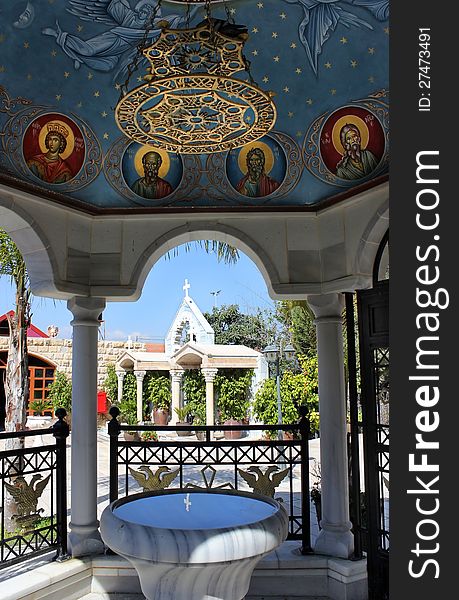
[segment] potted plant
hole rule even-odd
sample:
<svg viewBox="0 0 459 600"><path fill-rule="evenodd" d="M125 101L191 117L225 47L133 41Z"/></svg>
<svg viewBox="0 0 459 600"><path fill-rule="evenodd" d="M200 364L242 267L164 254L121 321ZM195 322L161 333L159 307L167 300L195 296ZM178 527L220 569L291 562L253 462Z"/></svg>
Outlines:
<svg viewBox="0 0 459 600"><path fill-rule="evenodd" d="M138 425L137 416L137 410L136 403L131 399L127 400L122 400L119 407L120 411L120 419L123 424L132 425ZM126 441L139 441L140 439L139 433L133 430L131 431L124 431L124 437Z"/></svg>
<svg viewBox="0 0 459 600"><path fill-rule="evenodd" d="M149 378L146 385L147 389L147 397L152 406L153 422L157 425L163 426L168 424L170 407L172 395L171 390L171 383L169 378L159 374L154 373Z"/></svg>
<svg viewBox="0 0 459 600"><path fill-rule="evenodd" d="M149 431L143 431L140 436L142 441L158 441L158 435L156 431L151 430Z"/></svg>
<svg viewBox="0 0 459 600"><path fill-rule="evenodd" d="M176 407L174 410L177 416L178 420L175 425L183 426L190 425L187 421L187 417L189 413L190 409L188 405L181 407ZM177 436L187 436L191 432L185 431L177 431Z"/></svg>
<svg viewBox="0 0 459 600"><path fill-rule="evenodd" d="M217 375L215 384L218 394L218 399L217 403L223 425L242 425L246 421L249 409L251 393L251 384L253 376L253 370L235 371L231 372L226 372ZM238 439L242 437L242 431L225 431L224 434L225 439Z"/></svg>
<svg viewBox="0 0 459 600"><path fill-rule="evenodd" d="M197 404L190 408L190 412L192 415L192 419L193 425L200 427L201 426L206 426L206 408L205 404ZM204 441L206 438L206 431L195 431L196 438L201 441Z"/></svg>
<svg viewBox="0 0 459 600"><path fill-rule="evenodd" d="M206 426L206 400L205 381L202 373L198 370L186 370L183 380L183 389L186 399L186 405L188 409L188 414L191 416L192 424L196 426ZM205 440L206 435L204 431L195 431L195 434L198 440Z"/></svg>

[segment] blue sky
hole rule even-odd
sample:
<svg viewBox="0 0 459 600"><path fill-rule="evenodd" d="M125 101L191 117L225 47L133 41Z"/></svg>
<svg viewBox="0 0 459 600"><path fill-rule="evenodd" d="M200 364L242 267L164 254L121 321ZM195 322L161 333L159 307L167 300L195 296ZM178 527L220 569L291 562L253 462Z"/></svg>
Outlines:
<svg viewBox="0 0 459 600"><path fill-rule="evenodd" d="M212 309L214 301L211 291L222 290L217 299L218 305L235 303L240 305L242 312L252 312L259 308L266 309L274 306L274 302L269 297L265 283L258 269L248 257L240 252L240 259L236 265L226 265L218 262L214 255L207 255L202 249L192 248L186 253L184 247L180 247L178 256L164 257L157 262L147 278L141 298L136 302L109 303L104 313L105 339L126 340L130 334L132 339L141 338L145 341L156 341L164 338L184 295L183 287L185 278L189 280L191 287L189 291L190 295L203 312ZM32 303L33 323L45 332L50 324L59 326L59 337L71 338L71 313L67 310L65 302L35 297ZM0 315L14 306L14 294L6 277L0 277Z"/></svg>

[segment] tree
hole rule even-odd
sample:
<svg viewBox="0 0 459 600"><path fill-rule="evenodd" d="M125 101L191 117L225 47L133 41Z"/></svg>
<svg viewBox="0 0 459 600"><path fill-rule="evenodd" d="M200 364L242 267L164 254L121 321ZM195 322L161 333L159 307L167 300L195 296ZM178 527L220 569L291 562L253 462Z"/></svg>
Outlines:
<svg viewBox="0 0 459 600"><path fill-rule="evenodd" d="M317 352L316 329L314 323L314 316L306 301L296 300L286 300L277 303L276 317L290 331L292 343L298 355L312 356L316 356Z"/></svg>
<svg viewBox="0 0 459 600"><path fill-rule="evenodd" d="M27 338L27 330L30 323L30 301L31 295L30 282L25 262L15 244L4 230L0 229L0 274L9 277L11 282L15 287L15 314L7 317L10 331L8 349L8 356L4 383L6 400L6 410L5 427L6 431L14 431L24 429L26 424L29 395ZM18 444L17 440L8 440L7 448L15 448Z"/></svg>
<svg viewBox="0 0 459 600"><path fill-rule="evenodd" d="M256 350L261 351L275 336L276 327L272 322L271 317L259 309L255 314L247 314L241 313L239 306L235 304L218 307L214 307L211 313L204 313L205 317L215 331L215 341L217 344L232 345L244 345Z"/></svg>

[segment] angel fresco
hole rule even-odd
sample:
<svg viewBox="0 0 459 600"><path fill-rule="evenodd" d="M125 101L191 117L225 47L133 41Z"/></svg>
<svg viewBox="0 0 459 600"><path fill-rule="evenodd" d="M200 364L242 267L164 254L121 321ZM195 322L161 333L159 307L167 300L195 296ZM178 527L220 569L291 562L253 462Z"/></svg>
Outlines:
<svg viewBox="0 0 459 600"><path fill-rule="evenodd" d="M154 16L154 28L149 31L146 42L150 45L160 33L159 22L167 20L170 28L177 28L188 19L193 17L199 7L194 7L190 12L189 16L182 16L174 14L162 16L160 8L156 9L156 0L139 0L132 9L128 0L69 0L67 11L85 21L96 22L111 26L108 30L87 40L63 31L56 20L56 28L48 27L42 30L43 34L55 37L57 43L62 49L74 62L75 69L79 69L83 63L93 70L108 72L118 67L113 79L125 78L128 66L132 61L137 51L137 45L143 41L145 34L145 28L152 16Z"/></svg>
<svg viewBox="0 0 459 600"><path fill-rule="evenodd" d="M283 0L291 4L298 4L303 8L304 17L299 26L299 38L304 47L313 71L317 76L318 64L318 58L322 51L322 47L339 24L343 25L348 28L352 26L357 27L365 27L372 30L372 25L343 7L357 6L368 10L379 21L387 21L389 13L389 0Z"/></svg>

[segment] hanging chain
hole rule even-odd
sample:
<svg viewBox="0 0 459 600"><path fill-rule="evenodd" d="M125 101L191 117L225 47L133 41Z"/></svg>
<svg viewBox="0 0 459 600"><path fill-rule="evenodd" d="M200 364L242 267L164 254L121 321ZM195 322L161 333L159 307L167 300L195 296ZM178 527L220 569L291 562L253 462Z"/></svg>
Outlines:
<svg viewBox="0 0 459 600"><path fill-rule="evenodd" d="M145 23L145 28L143 36L137 47L136 53L132 61L128 64L127 71L127 76L123 84L121 84L119 102L121 101L128 91L130 80L133 74L139 67L140 62L144 59L143 51L150 45L149 40L150 33L154 28L156 17L161 10L162 0L157 0L157 3L154 7L148 19Z"/></svg>

